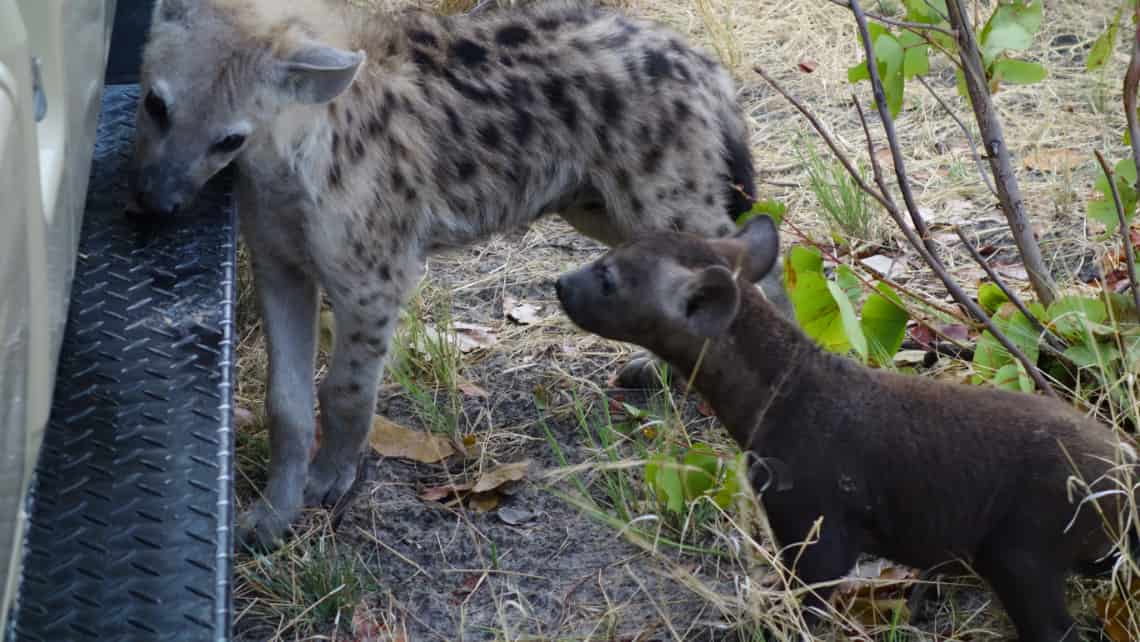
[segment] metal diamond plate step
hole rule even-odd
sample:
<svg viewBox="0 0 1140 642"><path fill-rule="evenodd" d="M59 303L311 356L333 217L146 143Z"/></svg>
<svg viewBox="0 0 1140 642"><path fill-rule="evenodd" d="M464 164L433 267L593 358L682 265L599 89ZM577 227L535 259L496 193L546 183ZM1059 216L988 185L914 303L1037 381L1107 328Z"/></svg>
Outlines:
<svg viewBox="0 0 1140 642"><path fill-rule="evenodd" d="M232 431L233 312L236 256L235 215L227 176L213 181L190 210L157 226L143 228L123 216L138 86L106 86L68 319L50 420L30 496L31 514L21 588L13 623L15 641L114 640L227 640L231 622Z"/></svg>

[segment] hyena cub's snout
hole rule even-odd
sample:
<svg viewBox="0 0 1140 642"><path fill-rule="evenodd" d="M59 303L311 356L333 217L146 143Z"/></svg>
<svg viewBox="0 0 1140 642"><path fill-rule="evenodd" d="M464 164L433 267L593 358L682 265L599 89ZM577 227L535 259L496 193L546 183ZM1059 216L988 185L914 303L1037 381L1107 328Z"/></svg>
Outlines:
<svg viewBox="0 0 1140 642"><path fill-rule="evenodd" d="M152 163L134 169L131 173L131 195L135 206L141 214L148 216L171 216L176 214L192 200L196 188L185 176L185 172L166 167L161 163Z"/></svg>

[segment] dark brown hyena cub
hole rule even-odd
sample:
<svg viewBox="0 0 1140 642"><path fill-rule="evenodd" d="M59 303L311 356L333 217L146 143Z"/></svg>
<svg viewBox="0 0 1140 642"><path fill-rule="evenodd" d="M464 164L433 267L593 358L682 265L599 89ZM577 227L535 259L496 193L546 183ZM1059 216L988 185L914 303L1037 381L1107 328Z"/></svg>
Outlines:
<svg viewBox="0 0 1140 642"><path fill-rule="evenodd" d="M1124 491L1099 495L1099 510L1085 499L1092 493L1122 489L1115 462L1127 452L1111 431L1055 400L874 370L822 350L749 285L775 265L778 243L775 227L767 217L753 220L732 239L704 240L680 233L662 233L623 245L593 263L558 279L558 295L569 317L582 328L612 339L643 345L688 375L704 351L694 382L738 442L758 456L779 461L787 476L760 494L780 545L805 541L817 518L823 517L818 543L788 549L786 562L807 585L841 578L863 551L925 569L953 559L968 559L998 594L1024 642L1075 640L1074 623L1065 606L1065 575L1093 564L1102 568L1114 560L1113 531L1120 532L1129 503ZM823 607L831 589L820 587L805 605Z"/></svg>

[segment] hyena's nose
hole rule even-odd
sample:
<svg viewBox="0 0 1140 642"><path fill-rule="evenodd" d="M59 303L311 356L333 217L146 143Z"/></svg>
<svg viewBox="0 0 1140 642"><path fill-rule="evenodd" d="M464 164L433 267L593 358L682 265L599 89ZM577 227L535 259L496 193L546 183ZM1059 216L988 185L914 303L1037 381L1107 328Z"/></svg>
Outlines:
<svg viewBox="0 0 1140 642"><path fill-rule="evenodd" d="M138 190L135 195L135 202L144 214L154 216L172 216L177 214L184 204L184 198L179 194L160 191L154 191Z"/></svg>

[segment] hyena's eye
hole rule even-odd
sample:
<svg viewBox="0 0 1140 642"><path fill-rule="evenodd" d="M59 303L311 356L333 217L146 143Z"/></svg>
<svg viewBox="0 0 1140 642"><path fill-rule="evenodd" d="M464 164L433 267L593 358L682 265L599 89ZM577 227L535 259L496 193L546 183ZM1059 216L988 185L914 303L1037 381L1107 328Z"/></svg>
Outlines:
<svg viewBox="0 0 1140 642"><path fill-rule="evenodd" d="M226 136L214 144L211 148L213 152L220 153L231 153L236 151L242 147L246 139L245 135L236 134L232 134Z"/></svg>
<svg viewBox="0 0 1140 642"><path fill-rule="evenodd" d="M169 125L169 115L165 101L150 90L144 100L144 107L146 111L156 124L162 129L166 129Z"/></svg>

